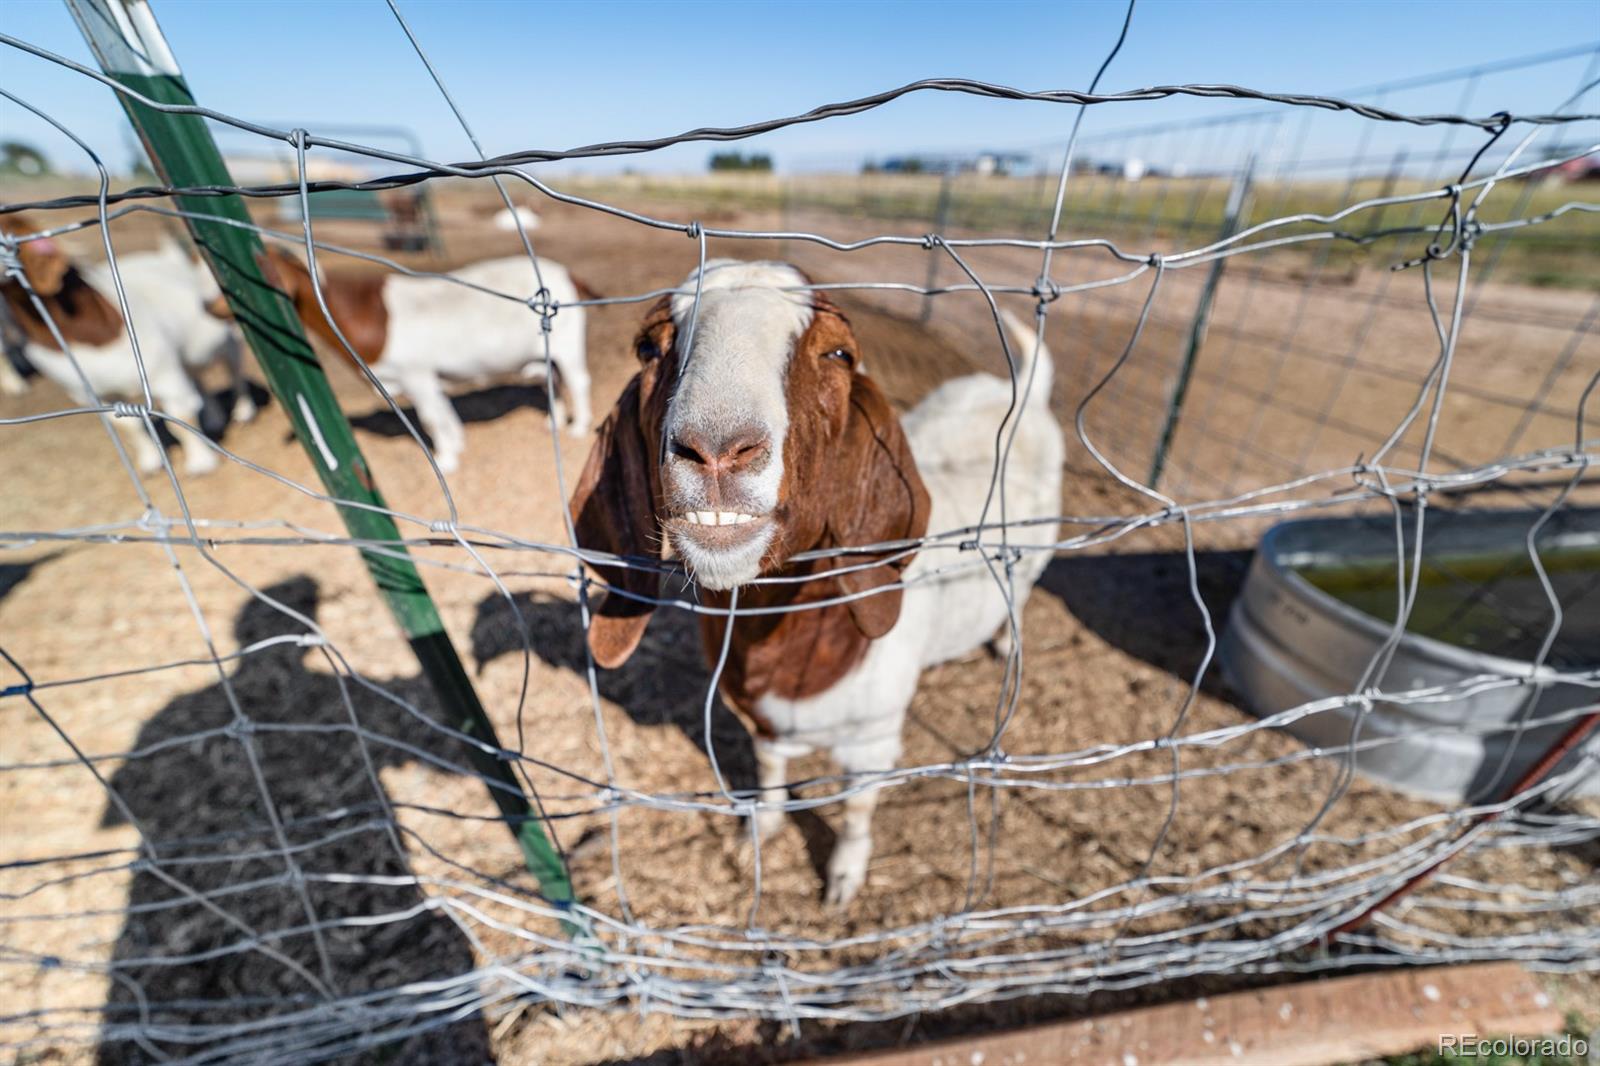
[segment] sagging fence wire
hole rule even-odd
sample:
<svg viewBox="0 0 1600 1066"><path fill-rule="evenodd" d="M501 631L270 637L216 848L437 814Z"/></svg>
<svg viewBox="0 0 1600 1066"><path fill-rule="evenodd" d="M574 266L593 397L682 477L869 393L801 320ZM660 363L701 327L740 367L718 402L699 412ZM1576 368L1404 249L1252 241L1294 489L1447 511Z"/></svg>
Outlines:
<svg viewBox="0 0 1600 1066"><path fill-rule="evenodd" d="M1446 704L1486 690L1527 687L1530 676L1479 675L1459 685L1388 688L1388 668L1416 600L1431 502L1470 488L1516 488L1515 475L1556 474L1561 488L1537 509L1526 544L1553 618L1533 666L1544 684L1600 689L1600 668L1545 668L1563 610L1540 560L1537 530L1577 492L1600 450L1586 422L1598 372L1572 406L1572 443L1434 470L1467 299L1474 244L1490 234L1514 235L1600 206L1576 199L1533 216L1484 223L1477 212L1497 185L1600 153L1599 142L1535 163L1517 163L1538 131L1600 119L1566 112L1593 84L1545 115L1409 115L1359 102L1216 86L1161 87L1124 93L1018 90L956 79L934 80L768 122L651 139L444 164L157 100L81 65L0 33L0 42L93 79L156 112L198 115L293 147L298 178L291 185L144 187L111 193L109 171L80 139L100 178L100 193L0 205L0 214L95 206L97 216L3 239L8 276L29 287L16 255L25 244L98 225L113 279L118 277L110 223L144 213L231 226L303 251L313 264L330 252L526 304L549 358L549 321L564 309L547 297L500 291L317 239L309 198L315 191L393 189L440 177L491 178L509 210L503 179L516 179L559 203L691 237L702 278L710 239L800 242L842 254L898 244L949 260L965 281L941 286L872 281L807 284L801 291L982 296L1011 377L1015 411L1029 393L1000 320L996 295L1031 298L1039 345L1058 300L1128 285L1148 286L1119 353L1074 408L1075 440L1105 475L1140 498L1142 509L1050 519L1083 531L1046 545L1011 543L1003 492L1014 419L996 426L989 506L976 527L796 558L834 561L822 578L916 552L950 557L912 581L984 567L1010 603L1007 649L987 740L953 759L800 781L781 809L791 815L829 810L866 791L940 780L959 787L968 859L956 909L931 917L818 936L763 923L763 839L753 831L759 791L734 787L719 764L713 719L726 641L699 704L715 788L645 789L628 784L615 762L596 667L585 646L581 664L602 765L594 775L540 756L523 729L536 650L508 577L553 577L570 585L580 629L588 630L590 595L600 591L699 616L743 617L825 606L907 587L905 580L801 608L702 604L676 564L583 550L564 508L564 544L467 522L417 426L341 335L340 340L431 469L441 508L436 514L341 498L249 459L157 408L146 383L142 402L92 402L0 421L9 434L49 421L96 416L111 434L137 494L140 516L107 524L0 532L11 550L48 543L158 546L179 581L208 653L138 668L140 677L207 665L231 713L225 723L113 752L84 749L49 709L70 690L133 675L128 669L37 678L7 653L20 682L4 690L59 736L67 757L5 761L5 775L81 766L140 835L139 848L36 856L10 863L2 966L16 973L77 970L109 981L116 1004L53 1003L3 1020L15 1048L93 1042L183 1061L324 1059L533 1002L714 1017L871 1021L1045 992L1080 994L1211 974L1258 975L1485 957L1519 958L1555 971L1600 969L1593 891L1439 875L1440 892L1416 898L1413 907L1450 910L1481 902L1522 917L1562 911L1591 919L1546 930L1461 936L1385 912L1364 929L1335 932L1445 857L1584 845L1600 836L1594 815L1541 806L1592 772L1593 755L1513 796L1453 807L1351 835L1322 826L1355 781L1355 755L1401 739L1362 733L1373 706ZM1486 137L1457 180L1424 191L1373 196L1330 211L1285 213L1183 251L1137 251L1106 237L1059 238L1074 156L1068 141L1045 238L875 235L848 241L809 231L728 229L673 221L563 192L523 169L533 163L649 152L687 142L737 140L793 125L859 113L925 90L1077 105L1073 132L1091 105L1186 95L1347 112L1375 123L1454 126ZM1433 238L1424 255L1392 265L1421 273L1437 354L1405 413L1369 457L1200 501L1141 482L1098 444L1087 417L1128 372L1170 272L1303 244L1367 245L1402 236ZM1365 502L1385 508L1395 529L1397 602L1390 633L1353 692L1226 727L1184 731L1211 671L1217 627L1202 587L1196 530ZM1203 654L1151 736L1052 752L1006 750L1023 702L1025 643L1009 574L1019 552L1082 552L1162 529L1181 533L1185 592L1205 637ZM223 555L267 546L400 555L408 548L441 549L414 562L483 577L512 616L523 662L507 747L439 720L422 701L363 674L304 606L249 583ZM543 898L525 873L442 852L397 811L482 823L496 815L392 799L378 772L389 752L503 792L516 787L459 759L460 747L508 763L565 857L562 825L603 816L615 907ZM1146 814L1155 830L1115 883L990 907L1003 828L1001 795L1097 794L1148 788L1166 793ZM391 541L340 535L281 519L208 519L192 513L184 481L163 453L162 470L180 513L166 514L137 476L113 422L172 426L238 467L313 500L382 515L417 532ZM710 922L639 906L627 883L625 816L642 812L747 819L752 873L741 918ZM1286 840L1182 874L1158 868L1187 783L1312 762L1339 770L1320 805ZM121 872L157 878L170 894L129 907L130 916L201 908L227 935L206 948L58 957L29 950L27 930L96 913L25 909L55 888ZM234 742L270 828L190 836L146 830L113 784L110 772L218 738ZM331 946L363 927L401 926L423 915L441 915L472 949L455 973L381 988L346 986ZM258 752L266 737L353 739L370 796L359 804L284 817ZM336 680L336 719L319 724L253 717L228 668L293 647L316 653ZM200 1003L151 997L140 981L157 971L250 953L295 978L292 991ZM186 567L217 572L294 629L221 650ZM1187 767L1182 754L1220 749L1306 717L1355 708L1346 743ZM180 196L298 197L301 234L143 202ZM416 170L359 182L310 181L306 153L331 148ZM1032 284L987 282L963 253L972 248L1039 252L1043 262ZM370 833L385 843L394 872L307 866L318 851ZM330 914L312 887L416 890L405 907ZM679 593L646 597L593 577L583 563L660 571ZM1387 207L1443 205L1444 220L1362 230L1342 224ZM1110 272L1070 285L1051 277L1054 256L1109 257ZM576 302L589 308L691 296L691 335L701 293L660 288ZM235 912L251 899L281 889L293 899L265 928ZM1532 129L1488 176L1472 172L1501 136L1521 125ZM1327 869L1306 866L1310 850L1325 845L1377 851ZM470 138L472 131L396 5L389 8ZM206 888L205 871L224 863L274 866L247 879ZM370 724L372 700L419 728L407 740ZM1518 728L1579 722L1600 710L1595 702L1518 722ZM548 403L555 482L567 498L555 402ZM1419 419L1424 441L1406 466L1390 457ZM1443 263L1457 266L1446 307L1433 292ZM496 566L507 552L540 560L535 571ZM135 361L144 365L120 281L116 281ZM73 351L36 295L32 300L63 352ZM534 238L518 222L518 240L537 272ZM1450 736L1490 730L1471 723L1435 729ZM315 269L316 303L337 332ZM40 108L5 95L71 136ZM1541 404L1565 366L1547 376Z"/></svg>

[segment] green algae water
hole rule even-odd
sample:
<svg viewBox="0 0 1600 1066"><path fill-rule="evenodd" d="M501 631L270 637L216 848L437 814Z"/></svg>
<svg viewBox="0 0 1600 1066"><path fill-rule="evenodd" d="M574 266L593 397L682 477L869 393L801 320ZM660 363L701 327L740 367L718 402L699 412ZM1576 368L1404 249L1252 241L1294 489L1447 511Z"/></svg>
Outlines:
<svg viewBox="0 0 1600 1066"><path fill-rule="evenodd" d="M1530 660L1536 656L1554 620L1550 604L1527 553L1519 546L1516 551L1424 554L1418 580L1417 595L1406 630L1469 650L1513 659ZM1563 610L1563 624L1546 662L1556 670L1600 666L1600 547L1543 548L1539 555ZM1295 568L1295 572L1324 593L1381 621L1393 623L1399 602L1395 559L1366 557L1337 563L1319 561Z"/></svg>

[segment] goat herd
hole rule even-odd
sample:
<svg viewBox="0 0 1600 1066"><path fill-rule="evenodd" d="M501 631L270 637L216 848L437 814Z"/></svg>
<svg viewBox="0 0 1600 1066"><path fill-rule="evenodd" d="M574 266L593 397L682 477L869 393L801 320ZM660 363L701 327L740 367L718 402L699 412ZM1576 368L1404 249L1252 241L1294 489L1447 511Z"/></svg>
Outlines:
<svg viewBox="0 0 1600 1066"><path fill-rule="evenodd" d="M733 609L699 614L707 663L722 661L719 692L754 734L759 776L756 830L766 836L783 828L787 760L823 748L855 782L843 795L843 824L827 867L826 900L845 906L866 882L877 785L899 760L903 718L924 667L1016 639L1022 605L1056 542L1064 443L1049 407L1053 360L1034 330L1003 312L1021 399L1002 378L980 373L945 382L900 417L872 379L846 314L787 263L713 260L647 311L633 345L638 367L597 432L570 505L580 545L610 590L593 615L588 645L601 668L619 667L637 647L659 596L663 563L682 568L702 606ZM363 363L391 393L411 399L443 471L458 468L466 436L441 381L517 373L538 380L554 365L559 421L572 434L589 436L590 397L580 287L560 264L539 260L539 280L562 309L545 335L523 301L487 294L537 288L526 256L478 262L445 279L318 273L319 287L299 257L275 248L262 261L264 276L288 297L309 332ZM107 267L77 265L54 240L31 240L16 246L31 295L13 275L3 279L6 308L24 336L27 361L79 402L144 399L131 343ZM203 400L192 374L218 359L232 368L235 418L255 415L240 366L241 343L209 270L174 241L156 251L117 260L151 396L159 410L197 428ZM159 469L162 457L137 420L121 419L141 470ZM215 466L215 452L182 427L176 433L189 474ZM971 552L972 527L1002 520L1008 529L984 534L998 550ZM1004 483L994 484L996 433L1005 424L1008 439ZM14 392L22 380L0 359L0 386ZM32 230L13 215L0 224L13 237ZM620 566L616 556L657 564Z"/></svg>

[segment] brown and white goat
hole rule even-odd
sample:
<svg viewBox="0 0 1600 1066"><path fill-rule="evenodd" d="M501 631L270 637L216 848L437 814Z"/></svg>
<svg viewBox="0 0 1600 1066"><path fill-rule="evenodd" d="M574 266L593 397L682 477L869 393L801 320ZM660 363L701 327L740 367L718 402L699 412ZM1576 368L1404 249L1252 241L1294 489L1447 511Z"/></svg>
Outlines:
<svg viewBox="0 0 1600 1066"><path fill-rule="evenodd" d="M241 369L242 343L235 328L205 313L206 301L221 295L207 267L174 241L164 241L156 251L119 255L118 269L138 339L144 374L142 381L128 326L115 300L115 284L108 264L79 265L54 239L36 239L16 243L17 264L43 308L43 315L17 277L0 276L0 296L25 337L24 353L30 364L83 405L94 401L143 400L146 380L156 409L198 427L205 398L191 375L215 360L224 360L232 373L235 398L233 417L246 422L256 413ZM117 419L142 473L159 469L162 456L138 420ZM189 474L205 474L218 464L212 448L174 425ZM35 229L21 216L0 216L0 230L12 237L29 236ZM71 350L64 353L50 321Z"/></svg>
<svg viewBox="0 0 1600 1066"><path fill-rule="evenodd" d="M796 561L797 553L883 544L976 525L989 498L995 436L1013 400L1010 383L984 373L945 382L900 420L862 365L860 349L844 315L786 264L717 260L705 265L697 313L692 295L669 296L649 313L635 343L640 366L601 428L570 505L581 547L621 555L660 558L669 544L710 605L726 607L737 588L739 610L808 606L804 611L736 615L719 692L754 732L760 790L757 828L764 836L782 826L787 759L826 747L845 772L870 775L892 769L900 756L903 717L924 667L978 649L1009 621L1008 599L983 561L968 553L892 551ZM1049 355L1015 319L1006 316L1027 377L1033 355L1031 397L1018 413L1006 482L1008 520L1044 520L1059 513L1063 442L1047 403L1053 373ZM636 648L650 615L658 574L600 564L594 568L615 588L594 615L588 641L599 666L618 667ZM876 791L869 779L844 800L844 824L827 867L826 901L847 904L866 881ZM1023 553L1011 572L1012 601L1018 611L1049 557L1037 551ZM1013 528L1011 544L1040 546L1056 541L1053 521ZM712 665L722 649L726 616L702 615L702 640ZM679 292L696 289L692 275Z"/></svg>
<svg viewBox="0 0 1600 1066"><path fill-rule="evenodd" d="M440 278L319 272L320 286L334 322L360 358L393 396L411 398L424 429L431 436L436 462L446 473L456 470L466 441L462 424L443 388L442 379L479 380L516 371L528 379L545 379L545 337L528 306ZM585 308L562 306L551 322L548 353L557 373L557 418L573 435L586 436L590 425L590 382L586 360ZM346 353L317 300L308 269L298 256L270 246L262 265L268 280L289 296L304 326L337 352ZM533 296L538 284L527 256L514 256L473 263L452 273L455 278L484 288ZM540 258L540 274L553 302L569 306L581 297L577 284L562 265Z"/></svg>

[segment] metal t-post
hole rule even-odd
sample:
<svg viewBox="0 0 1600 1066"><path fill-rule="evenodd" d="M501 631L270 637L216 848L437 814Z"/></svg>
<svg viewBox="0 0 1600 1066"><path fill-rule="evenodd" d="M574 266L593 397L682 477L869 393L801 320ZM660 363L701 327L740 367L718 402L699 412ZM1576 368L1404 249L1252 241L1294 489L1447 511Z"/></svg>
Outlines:
<svg viewBox="0 0 1600 1066"><path fill-rule="evenodd" d="M932 232L942 237L946 236L950 220L953 178L953 171L947 168L941 176ZM935 286L939 270L944 254L940 249L930 247L927 272L924 288L931 291ZM920 318L922 324L928 323L932 316L934 299L933 295L924 295Z"/></svg>
<svg viewBox="0 0 1600 1066"><path fill-rule="evenodd" d="M468 744L468 751L547 900L563 905L574 900L569 874L519 783L417 569L401 544L397 526L381 508L385 506L340 406L288 300L264 280L257 261L264 249L256 232L227 223L251 223L240 197L178 196L191 235L210 265L271 388L330 496L362 506L338 506L339 514L353 538L363 542L394 542L379 552L362 549L362 557L454 726L488 748ZM194 105L194 99L145 0L66 0L105 74L132 90L163 105ZM233 181L203 119L196 114L165 112L118 93L160 179L171 186L231 186Z"/></svg>
<svg viewBox="0 0 1600 1066"><path fill-rule="evenodd" d="M1196 359L1205 339L1213 300L1228 260L1228 256L1220 256L1213 260L1198 301L1184 355L1170 396L1167 410L1147 481L1150 488L1157 488L1176 432L1181 411L1191 380ZM1236 233L1241 226L1253 175L1254 161L1253 156L1233 183L1224 210L1224 218L1216 240L1224 240Z"/></svg>

